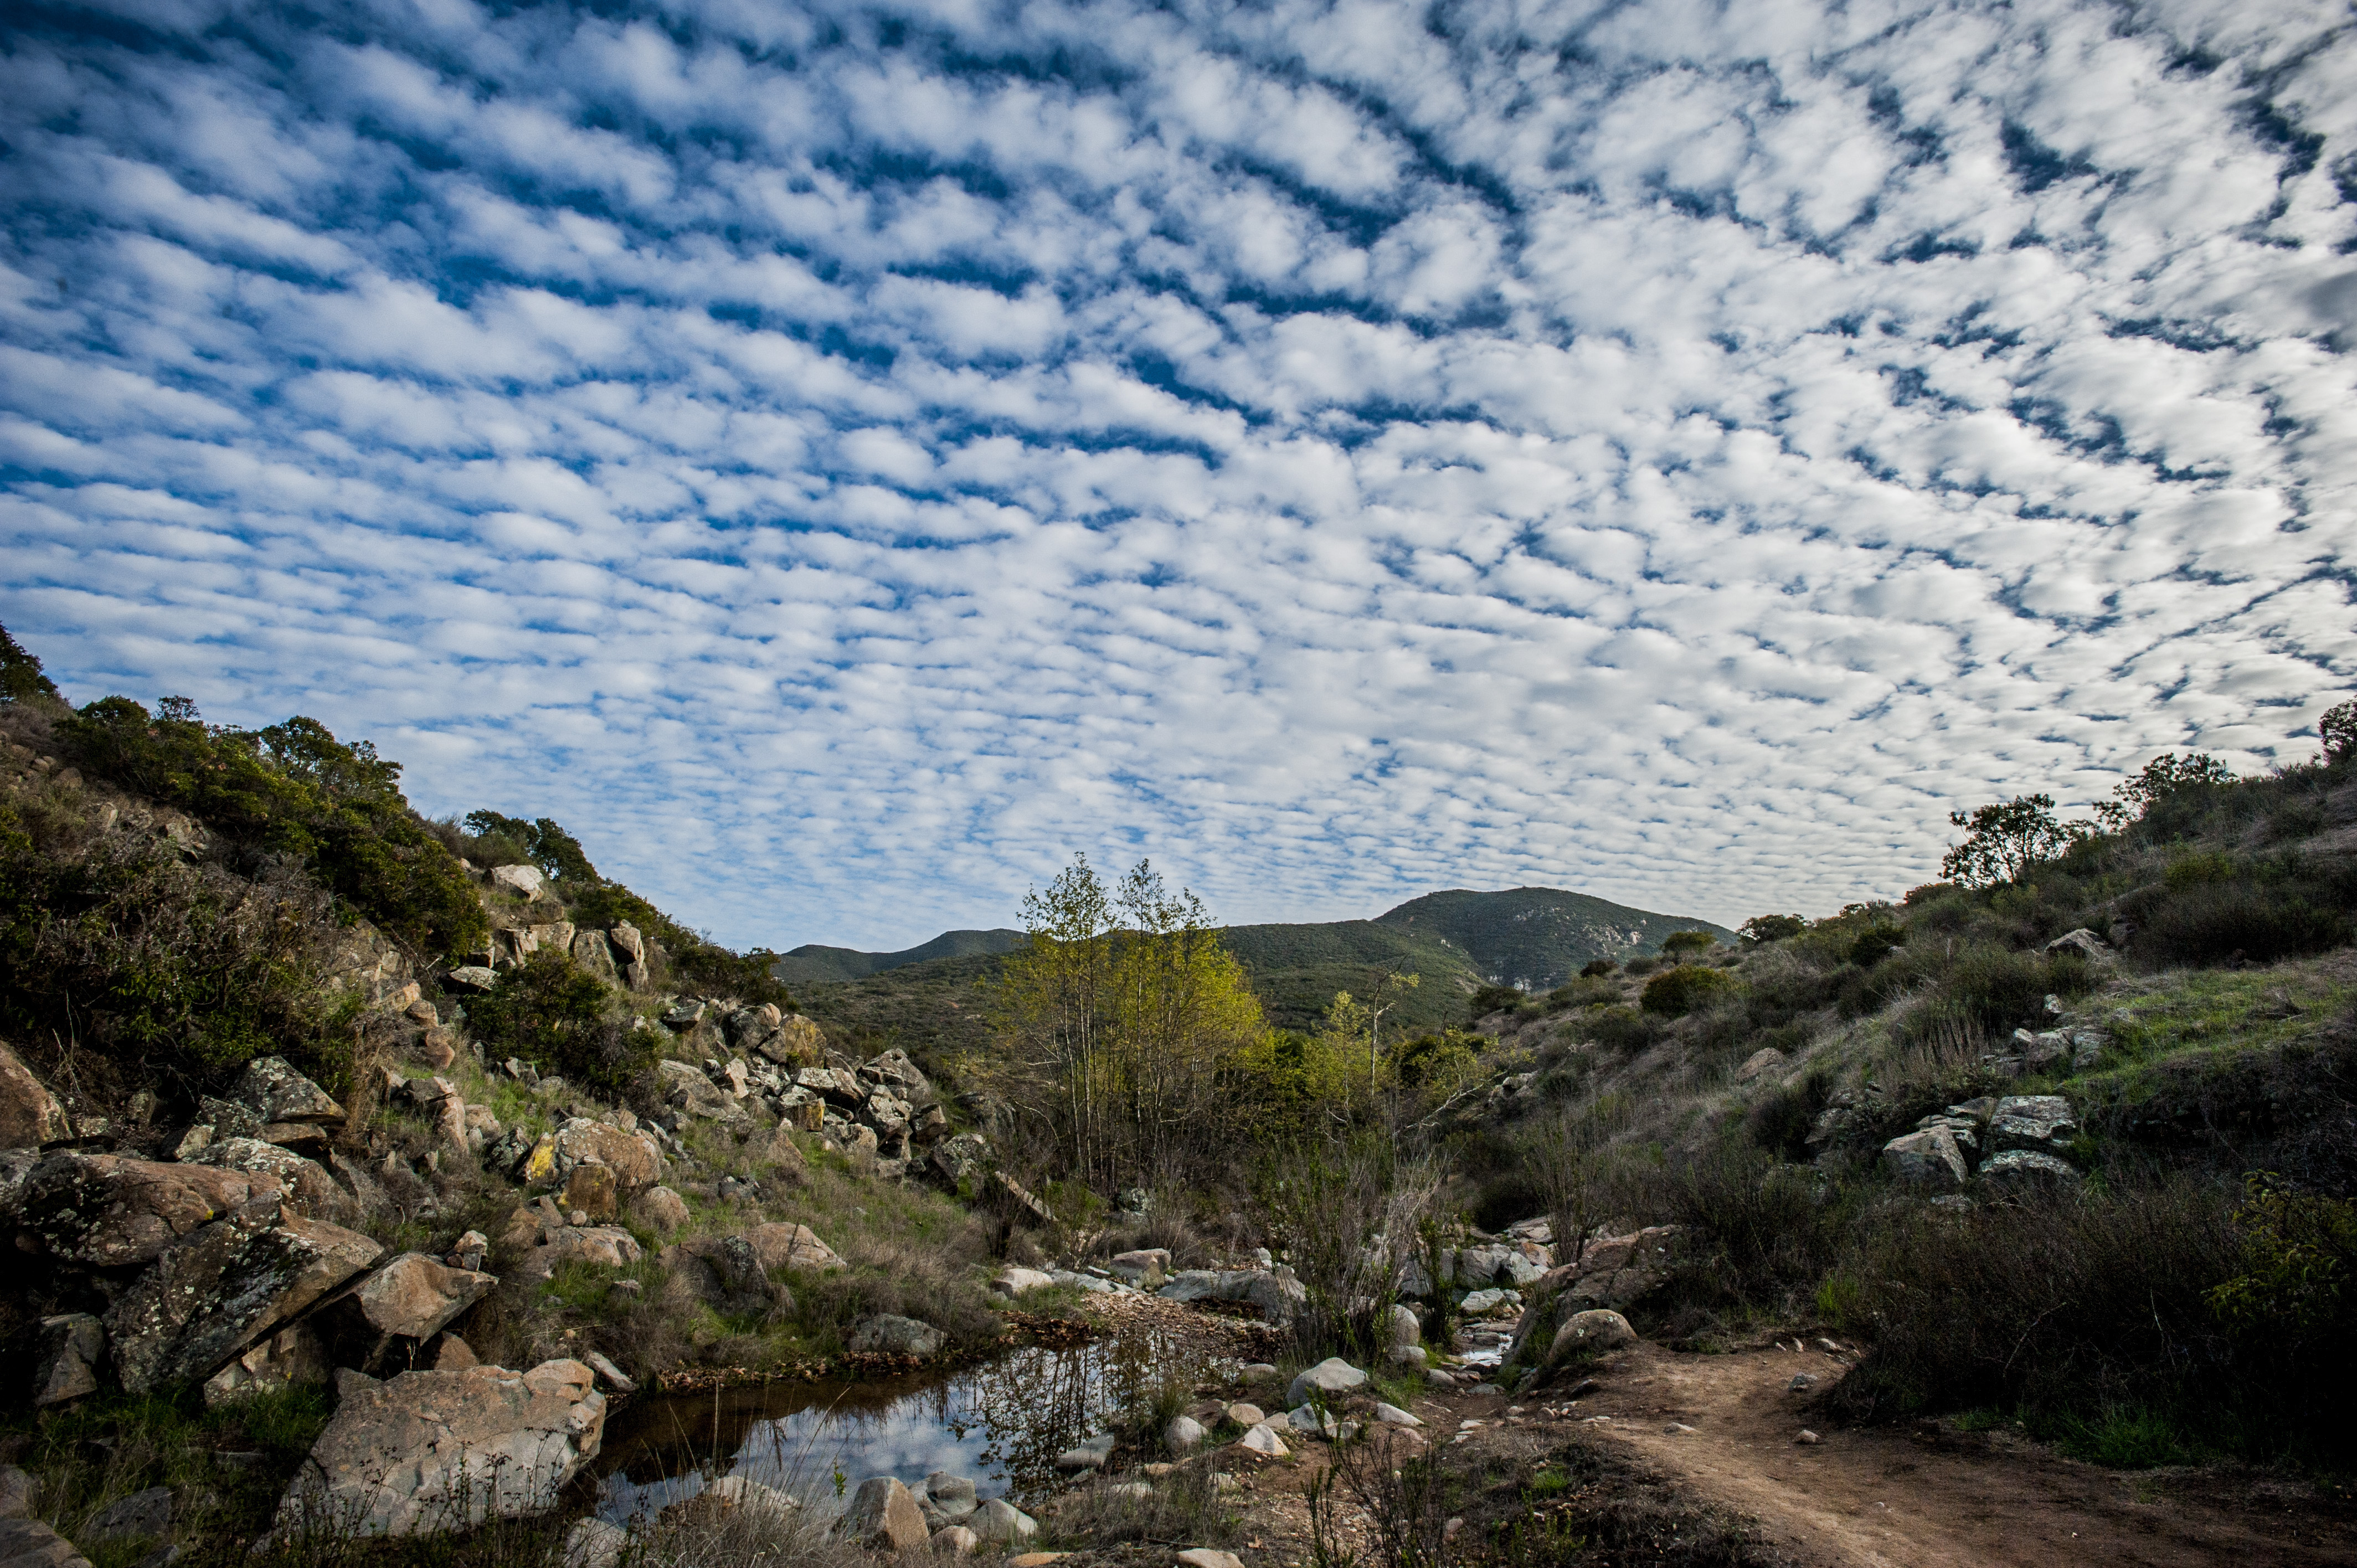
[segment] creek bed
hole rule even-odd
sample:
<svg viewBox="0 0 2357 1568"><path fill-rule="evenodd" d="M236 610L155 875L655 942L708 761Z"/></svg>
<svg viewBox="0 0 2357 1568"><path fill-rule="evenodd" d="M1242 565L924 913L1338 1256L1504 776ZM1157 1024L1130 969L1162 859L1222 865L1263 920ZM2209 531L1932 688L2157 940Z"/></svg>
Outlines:
<svg viewBox="0 0 2357 1568"><path fill-rule="evenodd" d="M1147 1322L1129 1321L1083 1346L1017 1348L951 1370L873 1380L802 1380L642 1398L615 1415L596 1461L597 1515L618 1525L652 1517L726 1476L741 1475L829 1509L870 1476L889 1476L914 1486L937 1470L970 1477L982 1501L1002 1497L1028 1509L1066 1483L1052 1466L1056 1456L1105 1429L1142 1391L1163 1380L1191 1388L1208 1369L1200 1347Z"/></svg>

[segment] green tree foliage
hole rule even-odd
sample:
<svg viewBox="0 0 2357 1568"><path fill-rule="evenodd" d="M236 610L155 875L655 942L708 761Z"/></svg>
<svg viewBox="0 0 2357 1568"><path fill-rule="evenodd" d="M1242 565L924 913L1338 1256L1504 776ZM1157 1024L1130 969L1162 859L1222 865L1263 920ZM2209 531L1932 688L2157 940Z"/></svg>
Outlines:
<svg viewBox="0 0 2357 1568"><path fill-rule="evenodd" d="M1807 929L1808 921L1797 915L1771 914L1750 918L1740 927L1739 937L1745 948L1755 948L1800 935Z"/></svg>
<svg viewBox="0 0 2357 1568"><path fill-rule="evenodd" d="M470 1027L492 1056L517 1056L596 1090L615 1095L655 1059L661 1037L655 1030L631 1026L615 1004L614 994L601 980L576 967L565 954L542 950L520 966L502 972L493 990L466 1004Z"/></svg>
<svg viewBox="0 0 2357 1568"><path fill-rule="evenodd" d="M2318 720L2318 730L2327 762L2337 765L2357 756L2357 699L2342 703L2326 711Z"/></svg>
<svg viewBox="0 0 2357 1568"><path fill-rule="evenodd" d="M165 698L155 715L127 697L109 696L57 721L56 735L86 772L186 811L242 849L298 859L328 888L383 933L424 956L468 952L481 945L489 928L470 883L457 859L410 809L397 786L402 766L379 757L366 740L346 745L316 721L299 716L259 731L205 725L187 699Z"/></svg>
<svg viewBox="0 0 2357 1568"><path fill-rule="evenodd" d="M1101 1187L1187 1180L1201 1173L1217 1152L1215 1091L1219 1071L1267 1033L1258 1002L1196 897L1184 890L1173 897L1144 860L1109 890L1082 855L1044 891L1027 896L1023 913L1029 943L1009 958L994 997L994 1025L1011 1048L1010 1096L1053 1128L1074 1177Z"/></svg>
<svg viewBox="0 0 2357 1568"><path fill-rule="evenodd" d="M2083 824L2064 824L2054 818L2054 800L2041 792L1951 814L1952 824L1971 830L1964 843L1951 847L1941 865L1942 877L1966 886L1984 887L2018 881L2034 866L2059 857L2085 833Z"/></svg>
<svg viewBox="0 0 2357 1568"><path fill-rule="evenodd" d="M2222 764L2208 755L2196 753L2181 757L2168 754L2151 759L2138 773L2115 787L2113 800L2096 802L2093 809L2106 830L2116 832L2149 815L2155 806L2191 790L2205 790L2233 784L2236 777Z"/></svg>
<svg viewBox="0 0 2357 1568"><path fill-rule="evenodd" d="M4 627L0 627L0 700L17 702L44 698L53 701L62 701L59 690L46 675L38 658L19 645Z"/></svg>
<svg viewBox="0 0 2357 1568"><path fill-rule="evenodd" d="M1472 993L1468 1002L1468 1017L1474 1022L1493 1013L1512 1010L1520 1006L1527 1000L1526 994L1516 986L1491 984L1483 986Z"/></svg>
<svg viewBox="0 0 2357 1568"><path fill-rule="evenodd" d="M2221 1318L2250 1335L2319 1340L2344 1348L2357 1331L2357 1204L2293 1188L2269 1174L2255 1174L2247 1178L2248 1197L2234 1217L2244 1241L2243 1271L2210 1290L2209 1303Z"/></svg>
<svg viewBox="0 0 2357 1568"><path fill-rule="evenodd" d="M534 866L554 880L581 886L595 885L602 880L577 839L552 819L542 817L526 822L483 809L469 813L464 822L468 832L479 836L497 835L514 844Z"/></svg>
<svg viewBox="0 0 2357 1568"><path fill-rule="evenodd" d="M1675 1018L1733 997L1739 989L1739 983L1725 971L1699 965L1680 965L1651 978L1641 994L1641 1004L1645 1012Z"/></svg>
<svg viewBox="0 0 2357 1568"><path fill-rule="evenodd" d="M1681 959L1687 955L1707 952L1717 946L1717 939L1707 930L1690 929L1673 932L1663 940L1660 950L1665 956Z"/></svg>
<svg viewBox="0 0 2357 1568"><path fill-rule="evenodd" d="M1607 958L1600 958L1589 961L1579 972L1580 978L1594 979L1608 976L1617 972L1620 966L1616 961Z"/></svg>

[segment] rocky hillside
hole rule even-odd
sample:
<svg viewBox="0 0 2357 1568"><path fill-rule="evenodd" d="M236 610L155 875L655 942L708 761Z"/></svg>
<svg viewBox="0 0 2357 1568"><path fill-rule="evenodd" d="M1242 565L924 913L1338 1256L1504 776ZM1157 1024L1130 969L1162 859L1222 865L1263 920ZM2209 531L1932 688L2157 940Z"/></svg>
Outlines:
<svg viewBox="0 0 2357 1568"><path fill-rule="evenodd" d="M1665 938L1680 930L1702 930L1723 941L1733 941L1734 932L1696 918L1654 914L1562 889L1526 887L1495 892L1452 890L1423 895L1376 918L1381 925L1443 941L1465 954L1485 983L1544 993L1567 982L1598 959L1616 961L1657 952Z"/></svg>

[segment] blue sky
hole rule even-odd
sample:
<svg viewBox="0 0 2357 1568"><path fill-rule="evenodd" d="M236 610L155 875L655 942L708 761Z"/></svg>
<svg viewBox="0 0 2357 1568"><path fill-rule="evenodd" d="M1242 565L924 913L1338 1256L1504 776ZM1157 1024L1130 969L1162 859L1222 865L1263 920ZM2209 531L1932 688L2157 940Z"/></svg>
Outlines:
<svg viewBox="0 0 2357 1568"><path fill-rule="evenodd" d="M311 714L402 759L422 807L557 816L608 870L731 942L902 947L948 926L999 924L1073 852L1156 862L1231 920L1354 918L1433 887L1553 884L1721 921L1898 893L1934 871L1953 806L2038 789L2082 802L2159 749L2201 746L2251 769L2312 753L2314 715L2357 686L2352 559L2357 458L2357 40L2349 6L2315 5L1042 4L267 6L12 6L0 66L0 616L75 696L186 694L224 722Z"/></svg>

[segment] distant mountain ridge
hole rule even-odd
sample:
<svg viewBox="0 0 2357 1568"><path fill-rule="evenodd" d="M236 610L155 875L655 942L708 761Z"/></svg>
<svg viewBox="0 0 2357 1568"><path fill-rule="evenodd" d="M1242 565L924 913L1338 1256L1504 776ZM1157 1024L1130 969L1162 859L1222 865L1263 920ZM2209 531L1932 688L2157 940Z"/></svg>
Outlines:
<svg viewBox="0 0 2357 1568"><path fill-rule="evenodd" d="M772 966L772 973L788 985L846 983L911 964L935 960L1005 953L1021 947L1028 940L1024 932L1007 929L950 930L913 948L892 952L871 952L811 943L793 949Z"/></svg>
<svg viewBox="0 0 2357 1568"><path fill-rule="evenodd" d="M1222 929L1225 943L1245 968L1272 1023L1285 1028L1313 1027L1340 990L1372 998L1379 990L1396 1008L1388 1026L1414 1032L1459 1024L1466 994L1484 984L1514 984L1534 992L1562 984L1595 958L1624 959L1654 951L1674 930L1704 929L1730 943L1734 933L1707 921L1641 910L1562 889L1527 887L1497 891L1447 890L1422 896L1369 920L1243 925ZM889 974L890 993L855 1003L849 992L810 996L813 1012L902 1030L912 1026L911 1005L943 984L969 988L997 972L996 958L1024 945L1024 932L1000 929L952 931L899 952L877 953L813 944L795 949L773 967L779 979L796 987L842 986ZM960 1018L939 1020L952 1034L980 1026L970 1003ZM1384 977L1407 972L1420 977L1414 991L1390 989Z"/></svg>

